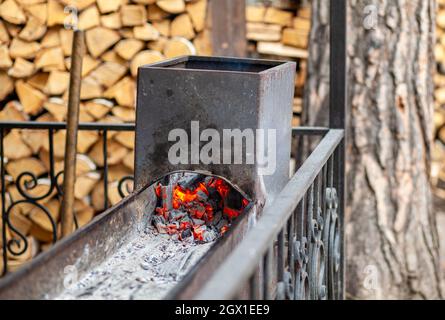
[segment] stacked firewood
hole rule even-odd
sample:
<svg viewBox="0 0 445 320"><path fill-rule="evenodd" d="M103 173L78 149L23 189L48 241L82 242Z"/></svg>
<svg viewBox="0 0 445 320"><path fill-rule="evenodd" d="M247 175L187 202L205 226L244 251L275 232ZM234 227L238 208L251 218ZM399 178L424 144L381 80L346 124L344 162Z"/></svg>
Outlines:
<svg viewBox="0 0 445 320"><path fill-rule="evenodd" d="M311 23L311 9L309 4L304 4L300 1L266 1L257 0L253 1L249 1L246 11L247 29L247 38L249 42L249 47L250 55L258 57L285 60L292 59L298 62L298 68L297 77L295 82L296 90L296 96L294 102L294 126L299 125L299 116L302 110L302 100L304 85L306 78L306 61L308 54L308 42Z"/></svg>
<svg viewBox="0 0 445 320"><path fill-rule="evenodd" d="M135 98L137 70L139 66L177 56L190 54L211 55L210 32L207 26L207 0L0 0L0 121L33 121L58 122L66 120L71 48L73 28L85 30L87 52L83 62L80 122L118 123L135 121ZM32 196L37 198L46 194L52 183L47 175L50 170L48 132L44 130L14 130L7 132L4 143L7 179L6 207L23 199L17 185L18 177L25 171L32 173L38 179L34 182L30 175L22 176L21 185ZM81 131L78 138L77 179L75 190L77 219L80 226L84 225L104 209L104 190L101 169L103 165L103 140L100 132ZM8 257L8 267L13 270L27 261L37 253L51 246L53 227L45 212L33 205L25 203L14 207L10 214L10 224L27 238L29 246L24 254ZM121 200L118 190L118 181L125 176L133 175L134 147L134 132L108 132L108 200L111 205ZM64 145L66 132L62 130L54 133L54 165L56 174L63 170ZM58 226L60 220L60 202L55 188L50 195L37 202L46 208ZM10 228L7 233L7 240L20 238ZM23 247L23 241L13 245L16 252L20 252Z"/></svg>
<svg viewBox="0 0 445 320"><path fill-rule="evenodd" d="M433 152L432 177L436 199L445 201L445 0L439 0L439 10L437 14L436 43L435 54L437 65L437 71L434 78L435 86L435 111L434 116L435 138Z"/></svg>

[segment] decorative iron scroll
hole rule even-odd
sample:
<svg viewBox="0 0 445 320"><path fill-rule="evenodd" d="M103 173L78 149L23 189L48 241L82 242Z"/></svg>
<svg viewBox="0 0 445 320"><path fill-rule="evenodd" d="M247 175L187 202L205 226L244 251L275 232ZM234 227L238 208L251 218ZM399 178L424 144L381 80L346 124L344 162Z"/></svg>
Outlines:
<svg viewBox="0 0 445 320"><path fill-rule="evenodd" d="M282 192L275 198L273 203L265 208L256 224L227 259L205 284L195 299L229 299L238 298L242 299L315 300L335 300L343 298L343 264L342 260L343 242L341 198L343 194L344 177L340 171L342 143L345 131L334 129L328 131ZM237 265L237 273L233 272L233 265Z"/></svg>
<svg viewBox="0 0 445 320"><path fill-rule="evenodd" d="M54 219L49 210L43 203L47 200L55 198L60 201L63 195L62 184L63 186L63 171L56 173L54 155L54 130L65 129L65 123L21 123L23 122L9 123L0 123L0 147L1 183L1 198L2 202L1 221L1 249L0 277L4 275L8 272L8 256L19 257L26 253L30 245L26 236L14 224L11 217L16 209L24 205L33 207L42 212L51 226L52 244L56 243L58 239L57 223ZM25 130L48 130L48 165L49 169L47 174L43 177L38 177L32 172L24 170L14 181L19 196L16 200L7 192L6 187L7 176L5 167L4 148L3 143L7 130L18 128ZM104 165L101 170L104 178L104 208L109 208L108 193L108 172L106 139L108 131L134 131L134 125L94 124L82 124L79 129L102 132L105 145L103 149ZM133 177L128 176L121 179L118 183L118 191L122 198L131 193ZM77 230L78 223L75 216L75 224ZM36 189L40 191L39 194L33 193ZM7 231L11 235L9 240L7 236Z"/></svg>

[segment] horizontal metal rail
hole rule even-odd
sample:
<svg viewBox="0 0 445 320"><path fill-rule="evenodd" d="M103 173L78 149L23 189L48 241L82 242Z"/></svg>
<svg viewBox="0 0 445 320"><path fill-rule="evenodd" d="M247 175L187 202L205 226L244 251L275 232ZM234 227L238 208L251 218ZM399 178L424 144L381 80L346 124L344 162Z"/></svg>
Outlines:
<svg viewBox="0 0 445 320"><path fill-rule="evenodd" d="M318 136L326 134L330 129L326 127L295 127L292 129L292 133L295 135L296 135L303 136L301 135L308 136Z"/></svg>
<svg viewBox="0 0 445 320"><path fill-rule="evenodd" d="M7 129L48 129L61 130L66 129L66 122L33 122L29 121L17 122L2 121L0 124L0 128ZM102 130L111 131L135 131L135 123L79 123L79 129L85 131L104 131Z"/></svg>
<svg viewBox="0 0 445 320"><path fill-rule="evenodd" d="M268 251L283 229L291 216L328 161L342 141L344 136L344 131L335 129L329 131L275 200L265 208L256 226L248 233L246 237L215 273L211 279L206 283L196 299L208 299L212 300L223 299L232 299L237 295L244 284L250 280Z"/></svg>

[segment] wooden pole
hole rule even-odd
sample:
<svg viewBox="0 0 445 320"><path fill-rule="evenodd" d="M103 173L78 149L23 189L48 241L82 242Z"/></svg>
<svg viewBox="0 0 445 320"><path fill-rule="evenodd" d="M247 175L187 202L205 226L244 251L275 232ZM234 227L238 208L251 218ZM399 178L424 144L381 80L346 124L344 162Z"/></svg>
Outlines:
<svg viewBox="0 0 445 320"><path fill-rule="evenodd" d="M226 56L245 57L247 52L246 27L245 8L245 1L221 0L210 1L210 8L212 24L212 38L213 54L217 56Z"/></svg>
<svg viewBox="0 0 445 320"><path fill-rule="evenodd" d="M61 212L62 238L70 235L74 230L74 188L76 180L76 165L77 143L79 116L79 109L81 84L82 62L85 49L85 37L83 31L78 30L74 32L72 51L70 77L69 98L68 105L66 142L65 151L63 194Z"/></svg>

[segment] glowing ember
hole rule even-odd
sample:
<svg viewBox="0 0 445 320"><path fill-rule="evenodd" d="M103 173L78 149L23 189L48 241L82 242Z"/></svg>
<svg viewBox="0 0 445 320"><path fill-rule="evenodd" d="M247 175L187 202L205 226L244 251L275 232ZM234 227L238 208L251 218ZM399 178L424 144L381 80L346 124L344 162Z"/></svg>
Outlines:
<svg viewBox="0 0 445 320"><path fill-rule="evenodd" d="M229 229L234 219L237 219L250 202L244 198L225 181L219 178L202 176L197 174L186 174L177 181L165 187L160 183L154 188L158 199L158 206L155 211L153 222L159 233L168 234L173 236L180 240L192 239L198 242L210 242L215 240L226 233Z"/></svg>

